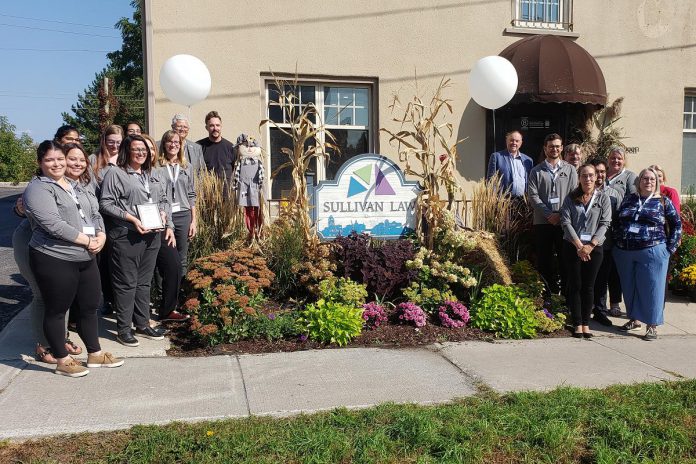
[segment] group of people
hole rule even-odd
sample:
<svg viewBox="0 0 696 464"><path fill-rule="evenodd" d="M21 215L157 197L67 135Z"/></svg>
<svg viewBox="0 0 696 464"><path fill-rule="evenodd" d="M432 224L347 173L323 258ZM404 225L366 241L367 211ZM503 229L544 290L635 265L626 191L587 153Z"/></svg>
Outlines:
<svg viewBox="0 0 696 464"><path fill-rule="evenodd" d="M665 185L666 177L662 167L652 165L641 170L637 175L626 168L626 152L619 146L610 147L607 161L597 158L586 161L580 146L576 144L565 146L559 134L550 134L543 141L544 160L535 166L530 157L520 152L523 136L518 130L506 134L506 150L491 154L486 177L500 176L501 191L508 192L515 201L528 203L532 210L537 268L545 282L549 293L561 293L565 296L571 315L575 338L592 338L589 323L590 316L604 325L611 326L612 322L605 313L614 316L622 315L619 305L624 298L628 320L620 329L626 331L642 329L641 322L646 325L644 340L657 339L657 326L663 324L664 303L669 259L679 246L681 237L680 203L677 191ZM609 308L606 304L607 289L609 294Z"/></svg>
<svg viewBox="0 0 696 464"><path fill-rule="evenodd" d="M24 218L13 234L13 248L18 268L32 289L31 315L37 339L36 354L38 360L56 365L55 373L71 377L83 377L92 368L121 366L124 361L100 349L97 312L115 313L118 343L130 347L139 346L139 337L155 340L164 340L164 332L153 323L150 305L153 276L161 289L161 301L158 311L159 321L185 321L189 316L178 311L180 286L188 265L187 258L189 242L197 233L196 210L196 178L204 169L216 173L230 189L236 189L247 216L254 217L253 228L258 227L259 196L264 176L261 150L255 140L242 133L235 145L222 137L222 118L213 110L204 119L209 136L195 143L188 140L189 120L178 113L159 142L143 132L140 124L110 125L103 131L97 153L88 156L76 127L61 126L53 139L42 142L37 149L38 171L14 206L15 213ZM75 359L83 350L68 337L71 320L88 353L86 365Z"/></svg>

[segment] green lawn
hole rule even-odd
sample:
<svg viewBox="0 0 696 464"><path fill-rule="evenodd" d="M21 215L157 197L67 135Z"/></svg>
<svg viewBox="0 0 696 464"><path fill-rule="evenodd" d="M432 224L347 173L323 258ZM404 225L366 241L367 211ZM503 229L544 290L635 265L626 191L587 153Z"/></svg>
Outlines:
<svg viewBox="0 0 696 464"><path fill-rule="evenodd" d="M256 418L187 424L177 423L166 426L139 426L123 432L75 435L0 446L0 462L219 463L435 463L497 463L518 462L541 463L593 462L612 463L696 463L696 380L615 387L600 390L561 388L548 393L521 393L498 395L487 391L453 404L428 407L390 404L359 411L338 410L320 414L280 419Z"/></svg>

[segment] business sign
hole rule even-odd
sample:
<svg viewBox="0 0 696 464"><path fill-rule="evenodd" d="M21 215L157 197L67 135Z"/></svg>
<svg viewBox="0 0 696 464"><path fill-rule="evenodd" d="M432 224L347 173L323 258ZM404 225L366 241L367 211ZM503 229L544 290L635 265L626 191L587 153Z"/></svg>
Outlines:
<svg viewBox="0 0 696 464"><path fill-rule="evenodd" d="M416 199L420 190L417 182L405 181L403 173L395 163L385 157L375 154L364 154L353 157L342 166L334 180L320 181L314 192L315 222L319 236L325 240L348 235L354 231L358 233L364 232L379 238L399 238L415 230Z"/></svg>

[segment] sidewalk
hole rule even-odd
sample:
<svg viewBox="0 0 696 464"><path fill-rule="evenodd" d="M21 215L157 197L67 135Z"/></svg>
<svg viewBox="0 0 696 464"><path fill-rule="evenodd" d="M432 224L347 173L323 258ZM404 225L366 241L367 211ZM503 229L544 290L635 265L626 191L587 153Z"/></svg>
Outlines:
<svg viewBox="0 0 696 464"><path fill-rule="evenodd" d="M176 358L166 357L167 342L143 340L138 348L121 347L113 339L113 320L102 320L103 348L127 358L124 366L116 369L92 369L87 377L76 379L53 375L51 367L32 361L33 344L26 334L31 333L28 315L23 311L0 334L0 439L18 439L77 432L124 429L136 424L161 424L173 421L195 421L254 415L280 416L331 409L336 407L361 408L387 402L428 404L445 402L475 394L482 385L500 392L527 390L549 390L559 386L602 387L612 384L696 378L696 303L668 302L665 314L666 324L659 329L659 339L650 343L640 340L641 333L620 334L615 328L593 327L596 337L590 341L567 338L520 341L445 343L418 349L347 348L253 355ZM59 406L50 406L50 398L59 398Z"/></svg>

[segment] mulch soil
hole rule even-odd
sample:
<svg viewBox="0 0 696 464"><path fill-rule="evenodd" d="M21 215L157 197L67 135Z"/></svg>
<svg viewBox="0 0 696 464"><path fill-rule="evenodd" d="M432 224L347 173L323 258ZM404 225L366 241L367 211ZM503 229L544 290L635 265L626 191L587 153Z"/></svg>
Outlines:
<svg viewBox="0 0 696 464"><path fill-rule="evenodd" d="M468 327L453 329L429 323L423 328L416 328L412 325L400 324L391 318L390 321L374 329L366 329L343 348L363 347L396 349L422 346L444 342L481 341L493 341L497 339L490 333ZM242 340L234 343L220 344L213 347L206 346L192 336L187 323L165 323L172 346L167 352L169 356L180 357L195 357L217 355L255 354L281 352L290 352L317 349L332 349L341 348L334 344L324 344L311 340L302 341L299 339L270 341L262 338ZM559 338L571 336L567 330L560 330L550 334L543 334L538 338ZM270 301L263 312L276 312L280 305Z"/></svg>

